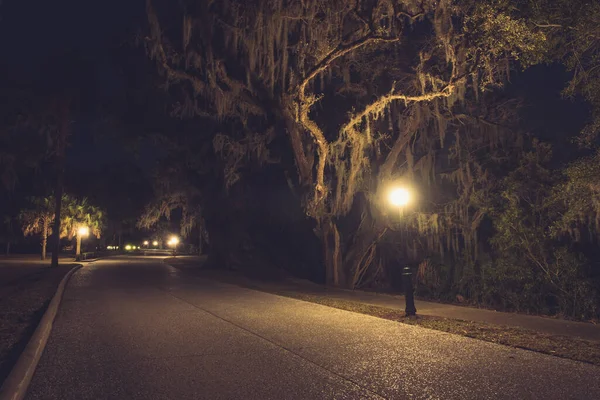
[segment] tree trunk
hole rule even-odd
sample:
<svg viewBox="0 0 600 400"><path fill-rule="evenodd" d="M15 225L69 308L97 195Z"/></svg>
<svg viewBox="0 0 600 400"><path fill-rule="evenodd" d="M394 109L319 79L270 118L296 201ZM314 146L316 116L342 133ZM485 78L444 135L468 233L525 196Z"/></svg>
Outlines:
<svg viewBox="0 0 600 400"><path fill-rule="evenodd" d="M376 242L370 242L366 247L360 246L361 251L353 253L353 258L347 260L350 266L350 279L348 283L349 288L353 289L357 288L367 274L368 271L374 259L376 248Z"/></svg>
<svg viewBox="0 0 600 400"><path fill-rule="evenodd" d="M339 286L342 281L342 275L343 275L340 237L339 232L335 223L331 218L326 218L321 220L321 225L322 233L321 238L323 246L325 266L326 270L326 284L334 286Z"/></svg>
<svg viewBox="0 0 600 400"><path fill-rule="evenodd" d="M200 225L198 231L199 235L198 244L198 255L200 256L202 255L203 245L203 240L202 233L203 229L201 225L202 224L198 224Z"/></svg>
<svg viewBox="0 0 600 400"><path fill-rule="evenodd" d="M69 116L69 102L63 99L59 105L58 113L60 128L57 136L56 153L56 161L57 175L55 191L55 217L53 230L54 234L54 243L52 257L52 266L57 268L60 249L60 234L62 198L63 193L66 151L66 142L70 123Z"/></svg>
<svg viewBox="0 0 600 400"><path fill-rule="evenodd" d="M52 255L52 267L58 267L58 258L60 250L60 232L62 199L63 189L64 167L60 166L59 169L55 191L55 219L54 223L53 232L55 232L54 239ZM57 162L64 164L64 157L60 157L63 159Z"/></svg>
<svg viewBox="0 0 600 400"><path fill-rule="evenodd" d="M42 247L41 260L45 260L46 258L47 246L49 223L47 219L44 219L42 235Z"/></svg>
<svg viewBox="0 0 600 400"><path fill-rule="evenodd" d="M314 162L305 152L301 129L291 112L289 110L293 108L290 104L282 99L284 105L282 108L282 114L294 156L295 164L297 168L299 185L305 189L312 181L312 169Z"/></svg>
<svg viewBox="0 0 600 400"><path fill-rule="evenodd" d="M78 233L76 240L76 257L80 256L81 252L81 237Z"/></svg>
<svg viewBox="0 0 600 400"><path fill-rule="evenodd" d="M357 232L356 237L352 245L352 249L345 255L344 261L344 265L348 266L349 270L347 286L353 289L357 287L366 275L375 255L376 246L387 230L384 228L379 228L372 226L368 226Z"/></svg>

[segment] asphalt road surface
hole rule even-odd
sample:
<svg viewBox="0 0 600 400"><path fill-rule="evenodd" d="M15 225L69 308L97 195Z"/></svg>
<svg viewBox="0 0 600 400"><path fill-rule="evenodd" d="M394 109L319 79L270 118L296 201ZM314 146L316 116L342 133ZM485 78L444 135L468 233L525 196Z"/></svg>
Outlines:
<svg viewBox="0 0 600 400"><path fill-rule="evenodd" d="M160 258L123 258L91 263L74 274L67 289L50 338L28 392L27 399L379 399L496 399L600 399L600 367L398 323L198 278L162 263Z"/></svg>

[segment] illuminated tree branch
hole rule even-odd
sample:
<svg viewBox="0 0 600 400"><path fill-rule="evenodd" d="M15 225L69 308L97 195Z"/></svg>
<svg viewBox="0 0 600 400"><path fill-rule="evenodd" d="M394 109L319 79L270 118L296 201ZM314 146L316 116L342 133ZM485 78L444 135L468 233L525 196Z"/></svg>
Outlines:
<svg viewBox="0 0 600 400"><path fill-rule="evenodd" d="M393 101L400 100L404 100L405 103L420 102L425 102L440 98L448 97L452 94L455 87L454 85L448 85L443 90L416 96L409 96L402 94L393 93L380 97L379 99L368 106L362 111L354 115L341 129L341 133L351 129L362 121L367 116L381 112L387 105Z"/></svg>
<svg viewBox="0 0 600 400"><path fill-rule="evenodd" d="M340 44L337 48L332 51L320 62L315 66L311 70L301 82L299 86L299 92L303 95L307 84L319 74L327 69L333 61L359 48L369 44L398 42L400 38L392 38L377 36L372 33L368 35L348 44Z"/></svg>
<svg viewBox="0 0 600 400"><path fill-rule="evenodd" d="M351 52L369 44L398 42L399 38L388 38L375 35L371 33L357 40L347 44L340 44L337 48L332 51L315 66L311 70L298 86L297 92L299 103L299 112L298 118L301 123L309 132L312 136L317 146L318 160L316 175L314 206L318 205L327 195L326 187L324 181L324 173L325 167L329 154L329 144L326 139L323 132L320 128L309 116L312 105L318 100L315 96L306 96L306 87L311 80L315 78L318 74L323 72L336 60Z"/></svg>

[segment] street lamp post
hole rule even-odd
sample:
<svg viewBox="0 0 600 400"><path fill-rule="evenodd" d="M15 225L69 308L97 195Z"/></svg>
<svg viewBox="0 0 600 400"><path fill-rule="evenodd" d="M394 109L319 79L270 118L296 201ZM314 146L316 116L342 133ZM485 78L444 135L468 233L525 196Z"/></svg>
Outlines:
<svg viewBox="0 0 600 400"><path fill-rule="evenodd" d="M415 306L414 299L414 293L412 281L412 272L409 266L405 266L403 269L402 279L404 288L405 296L405 312L406 316L415 316L417 311Z"/></svg>
<svg viewBox="0 0 600 400"><path fill-rule="evenodd" d="M89 227L85 226L80 226L78 229L77 233L76 242L76 259L79 260L81 256L81 242L83 237L87 237L89 234Z"/></svg>
<svg viewBox="0 0 600 400"><path fill-rule="evenodd" d="M410 267L406 266L403 269L402 278L405 295L405 312L406 316L415 316L417 312L414 301L414 292L412 280L412 273ZM403 213L403 209L412 201L412 196L409 189L402 187L395 187L389 193L389 201L391 205L398 208L401 216Z"/></svg>
<svg viewBox="0 0 600 400"><path fill-rule="evenodd" d="M167 244L172 247L173 247L173 255L175 258L176 254L176 250L177 246L179 243L179 238L175 236L172 236L168 242Z"/></svg>

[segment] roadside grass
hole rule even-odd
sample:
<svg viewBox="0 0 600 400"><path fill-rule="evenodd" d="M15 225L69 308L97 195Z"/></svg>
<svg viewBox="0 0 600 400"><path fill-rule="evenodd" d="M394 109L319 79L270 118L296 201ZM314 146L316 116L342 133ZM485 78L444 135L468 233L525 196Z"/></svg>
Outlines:
<svg viewBox="0 0 600 400"><path fill-rule="evenodd" d="M508 346L537 352L592 364L600 365L600 342L592 341L566 336L547 334L524 328L432 316L407 317L401 310L330 297L311 293L304 293L300 290L283 289L273 282L265 283L255 281L233 273L222 274L214 270L201 270L203 274L210 278L252 289L344 310L363 314L407 324L418 326ZM193 267L182 260L173 266L188 268Z"/></svg>
<svg viewBox="0 0 600 400"><path fill-rule="evenodd" d="M37 268L18 279L3 283L0 287L0 384L4 381L33 333L64 275L77 264L64 264L56 268L48 267Z"/></svg>

